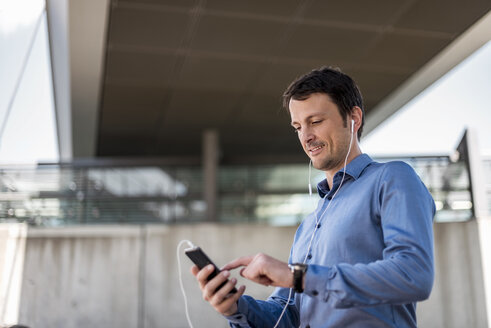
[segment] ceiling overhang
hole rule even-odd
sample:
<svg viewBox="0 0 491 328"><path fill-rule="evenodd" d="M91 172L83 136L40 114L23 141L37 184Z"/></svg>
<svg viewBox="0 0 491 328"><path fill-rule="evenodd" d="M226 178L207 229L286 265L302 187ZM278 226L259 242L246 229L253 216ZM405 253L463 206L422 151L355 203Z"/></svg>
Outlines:
<svg viewBox="0 0 491 328"><path fill-rule="evenodd" d="M222 160L226 162L241 162L253 157L266 161L296 161L304 158L296 137L291 131L288 114L281 107L281 95L286 86L296 77L314 68L326 65L339 67L357 81L364 96L367 117L365 131L370 131L483 44L489 39L489 1L454 2L414 0L396 2L385 0L374 3L361 0L342 2L305 1L267 2L122 0L116 1L69 1L69 35L73 149L74 157L111 157L200 156L203 130L215 129L219 135ZM63 0L49 0L53 3Z"/></svg>

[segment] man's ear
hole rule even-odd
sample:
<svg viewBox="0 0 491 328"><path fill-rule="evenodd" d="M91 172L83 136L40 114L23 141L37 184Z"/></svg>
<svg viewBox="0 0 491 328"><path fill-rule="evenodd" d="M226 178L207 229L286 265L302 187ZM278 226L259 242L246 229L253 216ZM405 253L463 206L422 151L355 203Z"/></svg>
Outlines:
<svg viewBox="0 0 491 328"><path fill-rule="evenodd" d="M354 121L352 131L353 133L357 133L361 126L363 117L363 112L361 108L357 106L356 106L352 108L351 116L351 120L353 120Z"/></svg>

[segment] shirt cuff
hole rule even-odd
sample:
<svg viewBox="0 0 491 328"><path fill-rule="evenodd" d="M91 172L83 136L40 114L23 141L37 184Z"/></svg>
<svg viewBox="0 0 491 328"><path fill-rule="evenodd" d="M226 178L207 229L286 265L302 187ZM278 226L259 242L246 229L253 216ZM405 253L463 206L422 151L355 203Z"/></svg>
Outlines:
<svg viewBox="0 0 491 328"><path fill-rule="evenodd" d="M238 307L237 311L235 314L228 316L223 316L232 324L233 324L241 326L246 326L248 325L247 318L248 306L247 302L242 298L244 297L240 297L237 303Z"/></svg>
<svg viewBox="0 0 491 328"><path fill-rule="evenodd" d="M309 296L314 297L321 297L326 302L329 296L329 291L328 287L332 279L336 276L337 272L334 267L330 267L315 265L309 265L305 278L305 284L304 293Z"/></svg>

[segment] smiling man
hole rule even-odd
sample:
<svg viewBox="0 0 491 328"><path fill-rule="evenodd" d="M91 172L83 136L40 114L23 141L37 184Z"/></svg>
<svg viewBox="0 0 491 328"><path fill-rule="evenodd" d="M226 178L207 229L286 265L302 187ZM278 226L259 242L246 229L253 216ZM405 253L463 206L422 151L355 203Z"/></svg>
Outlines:
<svg viewBox="0 0 491 328"><path fill-rule="evenodd" d="M289 112L292 125L306 154L314 167L325 172L326 177L317 187L320 198L316 210L304 219L296 232L288 264L264 254L241 257L227 264L219 275L207 282L211 269L207 267L200 271L194 266L191 271L197 278L205 300L228 319L231 327L416 327L416 302L427 298L431 291L434 276L432 222L435 211L433 199L412 168L402 162L378 163L362 152L359 143L364 122L363 102L359 89L351 78L338 70L324 67L310 72L293 82L284 93L284 104ZM245 287L241 286L236 294L229 294L237 281L231 278L222 288L216 290L231 275L229 271L241 267L241 276L261 284L276 286L274 293L265 301L243 295Z"/></svg>

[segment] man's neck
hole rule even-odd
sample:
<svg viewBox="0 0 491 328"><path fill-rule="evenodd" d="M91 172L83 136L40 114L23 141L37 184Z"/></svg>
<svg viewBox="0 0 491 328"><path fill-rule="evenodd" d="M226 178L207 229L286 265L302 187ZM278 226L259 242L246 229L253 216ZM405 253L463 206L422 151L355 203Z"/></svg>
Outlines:
<svg viewBox="0 0 491 328"><path fill-rule="evenodd" d="M344 167L344 160L339 166L334 169L325 171L327 182L329 186L329 189L332 189L333 185L333 179L336 173ZM354 145L346 162L346 166L354 159L360 155L362 154L361 150L358 145Z"/></svg>

